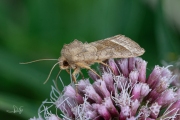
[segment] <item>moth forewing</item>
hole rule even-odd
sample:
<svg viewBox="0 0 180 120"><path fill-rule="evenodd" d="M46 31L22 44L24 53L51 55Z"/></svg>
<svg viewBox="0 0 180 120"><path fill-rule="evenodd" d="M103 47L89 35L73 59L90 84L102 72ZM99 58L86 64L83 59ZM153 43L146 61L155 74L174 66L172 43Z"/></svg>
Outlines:
<svg viewBox="0 0 180 120"><path fill-rule="evenodd" d="M117 35L115 36L94 42L90 43L92 45L96 47L97 49L97 53L98 59L103 61L104 60L111 58L123 58L134 57L142 55L144 53L144 49L140 47L137 43L133 41L129 38L128 38L123 35Z"/></svg>

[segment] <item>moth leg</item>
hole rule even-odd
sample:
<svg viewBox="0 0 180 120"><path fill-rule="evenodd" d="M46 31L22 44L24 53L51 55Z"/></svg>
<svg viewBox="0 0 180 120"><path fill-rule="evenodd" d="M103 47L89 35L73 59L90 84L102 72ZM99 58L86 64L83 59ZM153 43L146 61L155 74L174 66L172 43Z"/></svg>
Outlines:
<svg viewBox="0 0 180 120"><path fill-rule="evenodd" d="M74 63L81 68L84 68L90 70L100 78L103 78L98 74L85 63Z"/></svg>
<svg viewBox="0 0 180 120"><path fill-rule="evenodd" d="M79 68L75 68L75 69L72 74L72 78L74 82L75 86L76 93L78 93L77 85L76 76L80 71L80 69Z"/></svg>
<svg viewBox="0 0 180 120"><path fill-rule="evenodd" d="M69 69L65 69L68 74L70 74L70 73Z"/></svg>
<svg viewBox="0 0 180 120"><path fill-rule="evenodd" d="M79 72L81 75L84 80L84 76L82 72L80 70Z"/></svg>
<svg viewBox="0 0 180 120"><path fill-rule="evenodd" d="M72 74L72 78L75 84L77 83L76 79L76 75L80 72L80 69L79 68L75 68L75 69Z"/></svg>
<svg viewBox="0 0 180 120"><path fill-rule="evenodd" d="M82 72L80 70L79 72L81 75L84 80L84 76ZM66 69L66 70L70 75L70 73L69 69Z"/></svg>
<svg viewBox="0 0 180 120"><path fill-rule="evenodd" d="M110 66L107 64L101 61L94 61L101 64L110 68L113 73L115 73L111 66Z"/></svg>

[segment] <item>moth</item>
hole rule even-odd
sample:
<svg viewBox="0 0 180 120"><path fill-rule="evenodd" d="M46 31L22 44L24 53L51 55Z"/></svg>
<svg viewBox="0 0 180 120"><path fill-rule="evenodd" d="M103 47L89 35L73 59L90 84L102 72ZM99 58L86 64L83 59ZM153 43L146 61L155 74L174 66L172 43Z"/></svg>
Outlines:
<svg viewBox="0 0 180 120"><path fill-rule="evenodd" d="M82 71L80 71L82 68L90 70L96 74L99 75L93 70L92 70L90 66L95 63L99 63L105 65L107 64L102 61L104 61L111 58L125 58L134 57L142 55L142 54L146 51L142 48L135 42L129 38L124 36L125 35L117 35L112 37L111 37L93 42L89 43L86 42L84 43L75 39L72 43L64 45L61 51L61 56L58 58L60 59L54 59L59 61L53 66L52 70L58 63L61 70L64 70L69 71L67 70L72 69L74 70L72 74L73 80L76 84L76 75ZM49 75L47 79L45 82L49 79Z"/></svg>

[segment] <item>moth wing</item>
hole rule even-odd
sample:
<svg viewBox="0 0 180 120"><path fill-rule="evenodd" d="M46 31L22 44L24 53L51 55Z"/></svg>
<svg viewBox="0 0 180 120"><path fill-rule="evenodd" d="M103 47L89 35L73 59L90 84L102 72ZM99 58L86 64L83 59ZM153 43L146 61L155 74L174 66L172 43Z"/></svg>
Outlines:
<svg viewBox="0 0 180 120"><path fill-rule="evenodd" d="M61 52L61 55L65 57L69 61L73 63L84 61L82 62L86 61L85 62L89 61L93 61L97 59L96 52L97 52L97 48L87 43L84 43L84 45L81 41L75 40L71 43L63 46L63 48Z"/></svg>
<svg viewBox="0 0 180 120"><path fill-rule="evenodd" d="M93 42L89 44L97 48L97 52L96 54L98 58L96 59L99 60L103 60L111 58L126 58L139 56L143 54L145 52L143 48L140 47L137 43L133 41L129 38L124 36L125 35L117 35L115 36L101 40L94 42Z"/></svg>

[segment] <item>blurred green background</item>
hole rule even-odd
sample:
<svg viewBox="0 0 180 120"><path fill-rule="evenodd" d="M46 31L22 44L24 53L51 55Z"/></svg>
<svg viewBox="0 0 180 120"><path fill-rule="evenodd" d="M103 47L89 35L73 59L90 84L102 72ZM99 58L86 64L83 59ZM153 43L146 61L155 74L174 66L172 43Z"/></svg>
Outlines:
<svg viewBox="0 0 180 120"><path fill-rule="evenodd" d="M140 44L146 51L142 58L148 61L148 65L149 71L153 69L154 65L160 64L162 60L169 61L175 60L179 56L180 50L180 0L99 0L0 0L0 119L24 120L37 115L37 111L42 102L47 98L49 98L49 94L51 89L52 81L56 76L60 67L56 67L52 73L50 80L45 85L43 84L51 68L55 63L57 61L44 61L26 65L20 65L19 62L24 62L42 58L58 58L63 45L71 42L75 39L90 42L120 34L124 34ZM21 114L15 113L8 113L7 110L13 110L13 104L18 107L23 106L23 111ZM60 75L66 85L70 82L69 76L64 70ZM62 89L61 84L58 88ZM88 71L84 70L82 71L86 72Z"/></svg>

